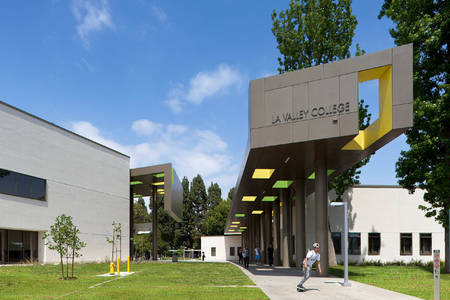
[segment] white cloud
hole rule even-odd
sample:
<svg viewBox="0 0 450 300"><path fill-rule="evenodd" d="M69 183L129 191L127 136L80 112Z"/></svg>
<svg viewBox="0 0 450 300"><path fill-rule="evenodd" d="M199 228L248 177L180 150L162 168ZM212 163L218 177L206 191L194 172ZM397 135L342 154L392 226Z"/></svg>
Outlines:
<svg viewBox="0 0 450 300"><path fill-rule="evenodd" d="M133 131L139 135L140 136L145 136L149 137L153 135L155 133L162 130L163 126L162 124L153 122L145 119L141 119L133 122L132 127Z"/></svg>
<svg viewBox="0 0 450 300"><path fill-rule="evenodd" d="M87 121L73 122L71 129L75 132L99 143L131 156L131 167L139 167L162 163L172 162L177 172L180 177L187 176L190 180L199 173L208 187L211 182L218 182L225 198L228 191L235 183L238 171L238 165L233 162L226 142L216 133L210 130L193 129L181 124L162 124L144 119L134 121L131 127L133 132L143 140L139 144L124 145L105 137L101 134L99 129Z"/></svg>
<svg viewBox="0 0 450 300"><path fill-rule="evenodd" d="M95 1L85 0L72 0L72 11L78 23L76 29L78 35L82 41L84 46L86 49L90 47L89 39L89 35L93 32L99 32L107 28L113 29L115 26L112 20L111 14L108 2L107 0L99 0Z"/></svg>
<svg viewBox="0 0 450 300"><path fill-rule="evenodd" d="M152 6L152 11L153 15L157 18L159 22L164 23L167 19L167 15L162 8L159 7L155 5Z"/></svg>
<svg viewBox="0 0 450 300"><path fill-rule="evenodd" d="M233 87L240 87L244 80L244 76L236 69L226 64L220 64L216 70L204 72L200 72L190 79L188 88L186 89L183 85L179 85L170 90L168 98L165 102L170 107L172 111L176 113L181 111L187 102L196 105L201 104L205 99L224 92Z"/></svg>

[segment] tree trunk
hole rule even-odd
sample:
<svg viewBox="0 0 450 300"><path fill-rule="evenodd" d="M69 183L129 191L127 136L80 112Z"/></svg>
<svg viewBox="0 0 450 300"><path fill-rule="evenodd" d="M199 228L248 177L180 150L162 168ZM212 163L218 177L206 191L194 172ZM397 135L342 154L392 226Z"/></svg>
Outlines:
<svg viewBox="0 0 450 300"><path fill-rule="evenodd" d="M74 261L75 251L73 248L72 251L73 249L72 254L72 270L71 274L72 272L71 276L72 278L74 277L73 273L74 275Z"/></svg>
<svg viewBox="0 0 450 300"><path fill-rule="evenodd" d="M328 248L329 266L336 266L337 264L336 255L334 246L331 235L331 228L329 220L328 221Z"/></svg>
<svg viewBox="0 0 450 300"><path fill-rule="evenodd" d="M60 254L60 262L61 266L62 278L60 279L64 280L65 279L64 276L64 271L63 260L63 256L64 255Z"/></svg>
<svg viewBox="0 0 450 300"><path fill-rule="evenodd" d="M448 273L450 273L450 252L450 235L449 237L450 232L449 228L445 228L445 271L443 272ZM449 226L447 227L450 227L450 223Z"/></svg>
<svg viewBox="0 0 450 300"><path fill-rule="evenodd" d="M115 232L113 228L112 239L112 251L111 262L115 263L114 262L114 248Z"/></svg>

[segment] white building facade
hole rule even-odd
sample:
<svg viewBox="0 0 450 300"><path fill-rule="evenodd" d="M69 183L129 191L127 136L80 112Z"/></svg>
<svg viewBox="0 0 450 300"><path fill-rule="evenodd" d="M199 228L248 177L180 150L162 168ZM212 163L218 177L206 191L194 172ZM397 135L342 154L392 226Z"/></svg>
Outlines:
<svg viewBox="0 0 450 300"><path fill-rule="evenodd" d="M238 253L242 246L242 239L240 235L229 235L225 236L201 236L201 250L205 255L205 261L217 262L230 261L239 261Z"/></svg>
<svg viewBox="0 0 450 300"><path fill-rule="evenodd" d="M432 218L426 218L423 211L419 209L419 205L428 205L423 199L424 191L418 190L413 194L409 194L407 190L397 186L372 186L368 185L350 188L344 195L344 200L348 202L349 246L349 260L355 262L371 261L390 262L432 261L432 251L438 249L441 253L441 259L445 259L445 240L444 228ZM329 217L333 240L338 262L343 260L343 248L344 244L343 237L344 211L342 207L329 207ZM313 229L314 203L313 194L307 200L307 231L306 238L308 246L314 242L314 231L308 229ZM330 198L333 199L335 193L330 193Z"/></svg>
<svg viewBox="0 0 450 300"><path fill-rule="evenodd" d="M113 221L122 223L122 258L125 259L129 252L130 184L129 157L6 104L0 101L0 263L11 263L29 260L37 260L42 263L50 263L59 261L58 253L48 249L42 237L44 232L48 230L58 215L64 214L72 216L74 224L78 226L81 232L80 237L88 245L82 251L81 261L100 261L111 256L111 247L105 239L111 236Z"/></svg>

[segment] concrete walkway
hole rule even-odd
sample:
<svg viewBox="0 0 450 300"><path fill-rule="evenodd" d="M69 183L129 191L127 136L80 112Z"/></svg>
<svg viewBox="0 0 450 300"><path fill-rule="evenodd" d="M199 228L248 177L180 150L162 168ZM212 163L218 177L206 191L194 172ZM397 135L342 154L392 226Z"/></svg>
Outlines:
<svg viewBox="0 0 450 300"><path fill-rule="evenodd" d="M296 286L302 277L302 271L291 268L260 266L250 265L249 271L236 264L260 288L272 300L285 299L331 299L354 300L358 299L371 300L380 300L385 299L394 300L413 300L418 298L357 282L350 280L351 287L342 287L343 278L327 277L311 277L305 284L305 288L309 289L304 292L296 292Z"/></svg>

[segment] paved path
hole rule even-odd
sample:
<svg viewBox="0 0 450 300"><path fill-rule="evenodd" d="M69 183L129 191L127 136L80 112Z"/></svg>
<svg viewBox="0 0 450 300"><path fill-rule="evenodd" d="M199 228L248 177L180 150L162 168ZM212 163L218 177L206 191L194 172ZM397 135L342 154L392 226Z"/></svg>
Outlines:
<svg viewBox="0 0 450 300"><path fill-rule="evenodd" d="M270 299L275 300L281 299L285 300L292 299L313 299L354 300L358 299L371 300L380 300L384 299L395 300L413 300L418 298L406 295L354 281L350 281L351 287L342 287L343 279L332 277L312 277L305 283L305 287L310 289L304 292L297 292L296 287L301 277L302 272L293 268L271 267L250 265L249 271L239 266L254 282Z"/></svg>

